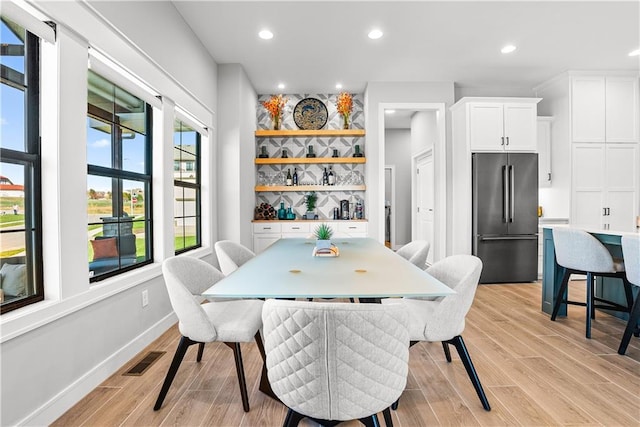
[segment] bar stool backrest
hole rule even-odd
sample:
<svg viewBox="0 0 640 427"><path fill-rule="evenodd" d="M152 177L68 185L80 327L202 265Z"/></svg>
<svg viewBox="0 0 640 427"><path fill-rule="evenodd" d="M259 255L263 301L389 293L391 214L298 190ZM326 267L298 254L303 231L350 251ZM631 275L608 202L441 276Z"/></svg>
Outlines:
<svg viewBox="0 0 640 427"><path fill-rule="evenodd" d="M553 228L553 237L557 262L560 266L571 269L580 271L598 273L616 273L614 261L612 255L600 241L590 234L582 230L570 228Z"/></svg>
<svg viewBox="0 0 640 427"><path fill-rule="evenodd" d="M625 268L628 281L637 286L640 286L640 235L626 235L622 237L622 242L623 256L625 260Z"/></svg>

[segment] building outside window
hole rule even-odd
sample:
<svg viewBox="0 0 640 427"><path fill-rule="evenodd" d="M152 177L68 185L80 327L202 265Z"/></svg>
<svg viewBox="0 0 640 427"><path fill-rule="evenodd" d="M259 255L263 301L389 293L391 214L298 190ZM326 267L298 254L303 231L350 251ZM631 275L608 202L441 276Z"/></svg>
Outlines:
<svg viewBox="0 0 640 427"><path fill-rule="evenodd" d="M39 117L40 111L39 38L5 17L1 17L0 27L0 81L0 115L0 287L1 314L44 299L44 291L42 275L42 245L40 167L40 136Z"/></svg>
<svg viewBox="0 0 640 427"><path fill-rule="evenodd" d="M96 281L150 263L152 259L151 176L151 107L142 100L113 84L89 69L88 80L87 154L88 170L87 192L88 226L88 242L90 281Z"/></svg>
<svg viewBox="0 0 640 427"><path fill-rule="evenodd" d="M175 252L181 253L201 246L201 218L200 149L201 135L182 121L176 120L174 126L174 166L174 187L174 193L175 197L174 206Z"/></svg>

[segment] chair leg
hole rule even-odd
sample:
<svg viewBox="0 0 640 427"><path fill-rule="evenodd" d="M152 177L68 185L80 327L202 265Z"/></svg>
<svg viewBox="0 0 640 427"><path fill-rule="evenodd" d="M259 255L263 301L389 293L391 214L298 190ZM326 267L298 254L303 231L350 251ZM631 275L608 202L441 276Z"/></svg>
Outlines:
<svg viewBox="0 0 640 427"><path fill-rule="evenodd" d="M364 418L359 419L360 422L367 427L380 427L379 421L377 415L378 414L373 414L372 416Z"/></svg>
<svg viewBox="0 0 640 427"><path fill-rule="evenodd" d="M618 354L623 355L626 353L626 350L630 341L632 333L635 333L637 326L638 319L640 318L640 293L637 298L629 315L629 319L626 327L618 350Z"/></svg>
<svg viewBox="0 0 640 427"><path fill-rule="evenodd" d="M586 332L585 336L589 339L591 338L591 324L592 316L594 316L594 302L593 298L594 292L594 285L593 274L587 271L586 296Z"/></svg>
<svg viewBox="0 0 640 427"><path fill-rule="evenodd" d="M556 299L554 307L552 312L551 319L553 321L555 321L559 310L562 303L565 302L564 297L565 292L567 291L568 283L571 274L569 270L565 268L565 273L564 273L560 288L557 295L556 294Z"/></svg>
<svg viewBox="0 0 640 427"><path fill-rule="evenodd" d="M447 362L449 362L449 364L452 360L448 343L443 341L442 344L443 348L446 358Z"/></svg>
<svg viewBox="0 0 640 427"><path fill-rule="evenodd" d="M239 385L243 406L244 412L250 412L249 404L243 365L240 344L238 343L229 343L225 342L225 344L233 350L234 354L236 369Z"/></svg>
<svg viewBox="0 0 640 427"><path fill-rule="evenodd" d="M391 405L391 409L395 411L396 410L397 410L399 403L399 398Z"/></svg>
<svg viewBox="0 0 640 427"><path fill-rule="evenodd" d="M633 295L632 286L630 282L626 279L626 273L622 278L624 286L626 300L629 313L632 311L634 303L634 299Z"/></svg>
<svg viewBox="0 0 640 427"><path fill-rule="evenodd" d="M204 349L204 343L199 343L199 347L197 357L197 362L200 362L202 358Z"/></svg>
<svg viewBox="0 0 640 427"><path fill-rule="evenodd" d="M264 363L266 363L266 355L263 342L261 336L260 330L258 330L255 335L254 338L260 354L262 358Z"/></svg>
<svg viewBox="0 0 640 427"><path fill-rule="evenodd" d="M305 417L297 412L289 408L284 422L283 427L294 427L298 426L299 422Z"/></svg>
<svg viewBox="0 0 640 427"><path fill-rule="evenodd" d="M393 423L391 415L390 409L389 407L383 410L383 414L385 422L386 427L393 427Z"/></svg>
<svg viewBox="0 0 640 427"><path fill-rule="evenodd" d="M448 343L453 344L456 348L471 381L482 404L483 408L487 411L491 410L490 406L478 376L467 349L461 336L459 335L448 341Z"/></svg>
<svg viewBox="0 0 640 427"><path fill-rule="evenodd" d="M182 336L180 340L173 359L153 409L156 411L160 409L173 380L184 357L188 347L197 343L184 336Z"/></svg>
<svg viewBox="0 0 640 427"><path fill-rule="evenodd" d="M351 297L349 298L350 302L351 303L355 303L355 301L353 297Z"/></svg>

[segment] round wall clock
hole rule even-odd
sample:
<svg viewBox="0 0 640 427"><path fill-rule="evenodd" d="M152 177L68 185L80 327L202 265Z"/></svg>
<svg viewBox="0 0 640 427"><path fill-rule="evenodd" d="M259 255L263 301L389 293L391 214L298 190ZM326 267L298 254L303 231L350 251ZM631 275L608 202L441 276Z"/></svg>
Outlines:
<svg viewBox="0 0 640 427"><path fill-rule="evenodd" d="M300 129L309 130L315 130L322 129L326 124L328 117L328 110L324 103L318 99L314 98L306 98L297 103L294 109L293 117L296 124Z"/></svg>

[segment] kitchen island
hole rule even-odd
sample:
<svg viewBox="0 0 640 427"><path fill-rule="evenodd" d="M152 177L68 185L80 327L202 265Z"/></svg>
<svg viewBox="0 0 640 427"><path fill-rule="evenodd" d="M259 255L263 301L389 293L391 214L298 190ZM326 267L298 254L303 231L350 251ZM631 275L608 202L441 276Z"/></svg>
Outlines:
<svg viewBox="0 0 640 427"><path fill-rule="evenodd" d="M564 273L564 268L556 263L552 229L556 227L568 227L568 225L546 225L543 229L543 263L542 286L542 311L551 315ZM596 277L595 296L626 305L626 300L622 280L615 278L608 278ZM623 258L621 243L621 237L626 234L636 234L629 232L621 232L609 230L581 228L591 234L604 244L614 257ZM628 319L628 313L608 311L604 310L608 313L626 320ZM566 305L562 305L557 316L566 316ZM638 287L633 287L634 293L634 299L638 297Z"/></svg>

